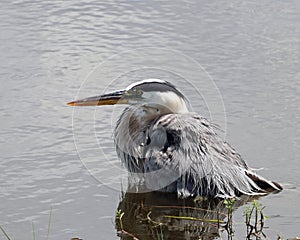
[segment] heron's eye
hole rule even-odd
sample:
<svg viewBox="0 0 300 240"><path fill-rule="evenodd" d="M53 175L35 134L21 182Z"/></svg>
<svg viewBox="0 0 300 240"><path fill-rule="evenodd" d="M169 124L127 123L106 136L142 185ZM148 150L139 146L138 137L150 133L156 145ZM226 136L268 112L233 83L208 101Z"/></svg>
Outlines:
<svg viewBox="0 0 300 240"><path fill-rule="evenodd" d="M137 89L136 92L137 95L140 96L144 93L143 92L141 89Z"/></svg>
<svg viewBox="0 0 300 240"><path fill-rule="evenodd" d="M143 95L143 91L140 89L132 89L126 92L126 94L127 97L132 97L136 96L134 97L139 97Z"/></svg>

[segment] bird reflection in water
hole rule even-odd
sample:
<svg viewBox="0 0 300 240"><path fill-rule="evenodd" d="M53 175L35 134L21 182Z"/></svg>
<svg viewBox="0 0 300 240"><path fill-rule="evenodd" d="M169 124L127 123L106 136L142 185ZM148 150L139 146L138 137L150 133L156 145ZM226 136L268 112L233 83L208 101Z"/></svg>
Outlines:
<svg viewBox="0 0 300 240"><path fill-rule="evenodd" d="M215 239L222 236L231 239L233 231L232 227L232 222L228 222L228 212L227 205L224 204L224 200L219 198L200 198L196 199L192 198L179 199L175 193L148 192L142 193L135 193L130 191L123 194L122 198L118 206L119 216L122 214L121 220L116 216L116 228L121 239L178 239ZM233 210L259 197L243 195L233 203Z"/></svg>

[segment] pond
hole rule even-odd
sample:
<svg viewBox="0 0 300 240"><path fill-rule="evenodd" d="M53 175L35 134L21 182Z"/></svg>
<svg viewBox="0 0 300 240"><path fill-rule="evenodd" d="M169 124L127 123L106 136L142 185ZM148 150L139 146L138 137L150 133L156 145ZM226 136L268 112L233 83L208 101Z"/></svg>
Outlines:
<svg viewBox="0 0 300 240"><path fill-rule="evenodd" d="M217 228L201 230L195 222L191 231L196 235L188 234L186 219L167 219L168 225L167 229L154 228L152 234L145 230L145 223L134 217L146 218L150 206L162 206L161 211L154 207L150 218L154 221L165 221L158 214L173 216L178 215L202 218L209 212L198 210L204 207L214 212L208 219L215 219L216 212L226 212L223 203L201 201L197 203L175 199L171 196L162 197L151 193L136 195L126 192L127 175L115 152L112 133L117 119L124 107L109 107L76 109L65 105L68 101L126 87L130 83L146 78L160 78L173 82L189 99L192 110L220 125L223 130L221 134L243 157L251 167L259 169L259 174L282 184L284 190L278 194L272 194L258 200L267 216L265 233L269 239L276 239L278 235L287 238L299 236L300 214L299 206L300 194L299 168L300 140L300 73L300 1L285 2L263 1L148 1L132 0L128 1L58 0L51 1L18 0L3 2L0 10L1 48L1 82L0 174L1 193L0 224L13 239L33 239L33 232L38 239L48 236L53 239L70 239L75 236L84 239L118 239L116 227L120 223L115 219L118 208L124 212L124 225L129 231L146 233L140 239L159 239L161 232L165 239L194 238L202 230L213 238ZM253 203L241 200L234 207L233 219L234 239L246 238L246 231L244 211ZM146 208L141 212L141 202L146 203ZM190 206L178 209L173 206ZM132 214L136 210L142 215Z"/></svg>

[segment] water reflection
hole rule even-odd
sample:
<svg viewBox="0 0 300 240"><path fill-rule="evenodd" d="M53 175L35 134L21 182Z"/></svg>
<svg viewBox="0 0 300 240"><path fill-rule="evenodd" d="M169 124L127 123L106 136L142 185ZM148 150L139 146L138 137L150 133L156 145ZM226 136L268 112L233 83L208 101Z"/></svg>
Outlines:
<svg viewBox="0 0 300 240"><path fill-rule="evenodd" d="M228 205L224 205L224 200L220 199L209 199L205 198L196 200L191 198L185 199L178 199L177 194L156 192L138 193L128 191L122 196L117 209L119 212L116 217L116 228L121 239L210 239L214 239L221 236L227 236L230 240L232 231L232 219L228 218ZM254 197L244 196L234 202L232 206L234 210L255 199Z"/></svg>

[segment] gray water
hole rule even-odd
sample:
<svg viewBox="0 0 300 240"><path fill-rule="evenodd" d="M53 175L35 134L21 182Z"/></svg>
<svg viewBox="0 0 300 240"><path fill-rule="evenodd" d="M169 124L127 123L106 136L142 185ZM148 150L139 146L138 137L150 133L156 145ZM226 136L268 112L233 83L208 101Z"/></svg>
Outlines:
<svg viewBox="0 0 300 240"><path fill-rule="evenodd" d="M93 95L105 88L117 89L143 77L163 77L174 82L189 97L193 110L213 120L226 129L224 136L241 154L251 167L263 168L259 174L281 183L285 190L279 194L269 195L259 201L266 206L265 212L268 216L266 233L270 239L275 239L278 233L286 238L299 236L300 216L299 204L300 198L299 162L300 148L300 83L300 1L295 1L137 1L97 1L93 0L75 1L5 1L1 2L0 17L0 62L1 80L0 109L1 113L0 144L1 153L0 168L0 224L13 239L32 239L32 222L38 239L43 239L47 234L51 206L52 210L50 233L50 239L69 239L76 236L85 239L117 239L114 218L121 196L121 184L115 167L120 165L113 148L112 131L113 122L122 108L117 108L112 115L109 106L98 109L90 108L74 111L64 103L75 99L81 85L80 97ZM243 219L241 206L235 214L237 240L244 237L242 226ZM96 124L94 130L99 141L95 144L95 133L91 134L84 127L91 122ZM104 60L107 64L102 66L96 75L88 75ZM195 88L184 82L183 77L202 93L196 97ZM193 61L197 62L203 67L194 72ZM211 82L202 80L212 79L217 86L211 89ZM121 58L109 59L116 54L121 54ZM96 151L96 144L101 145L102 151ZM139 70L131 70L138 64Z"/></svg>

